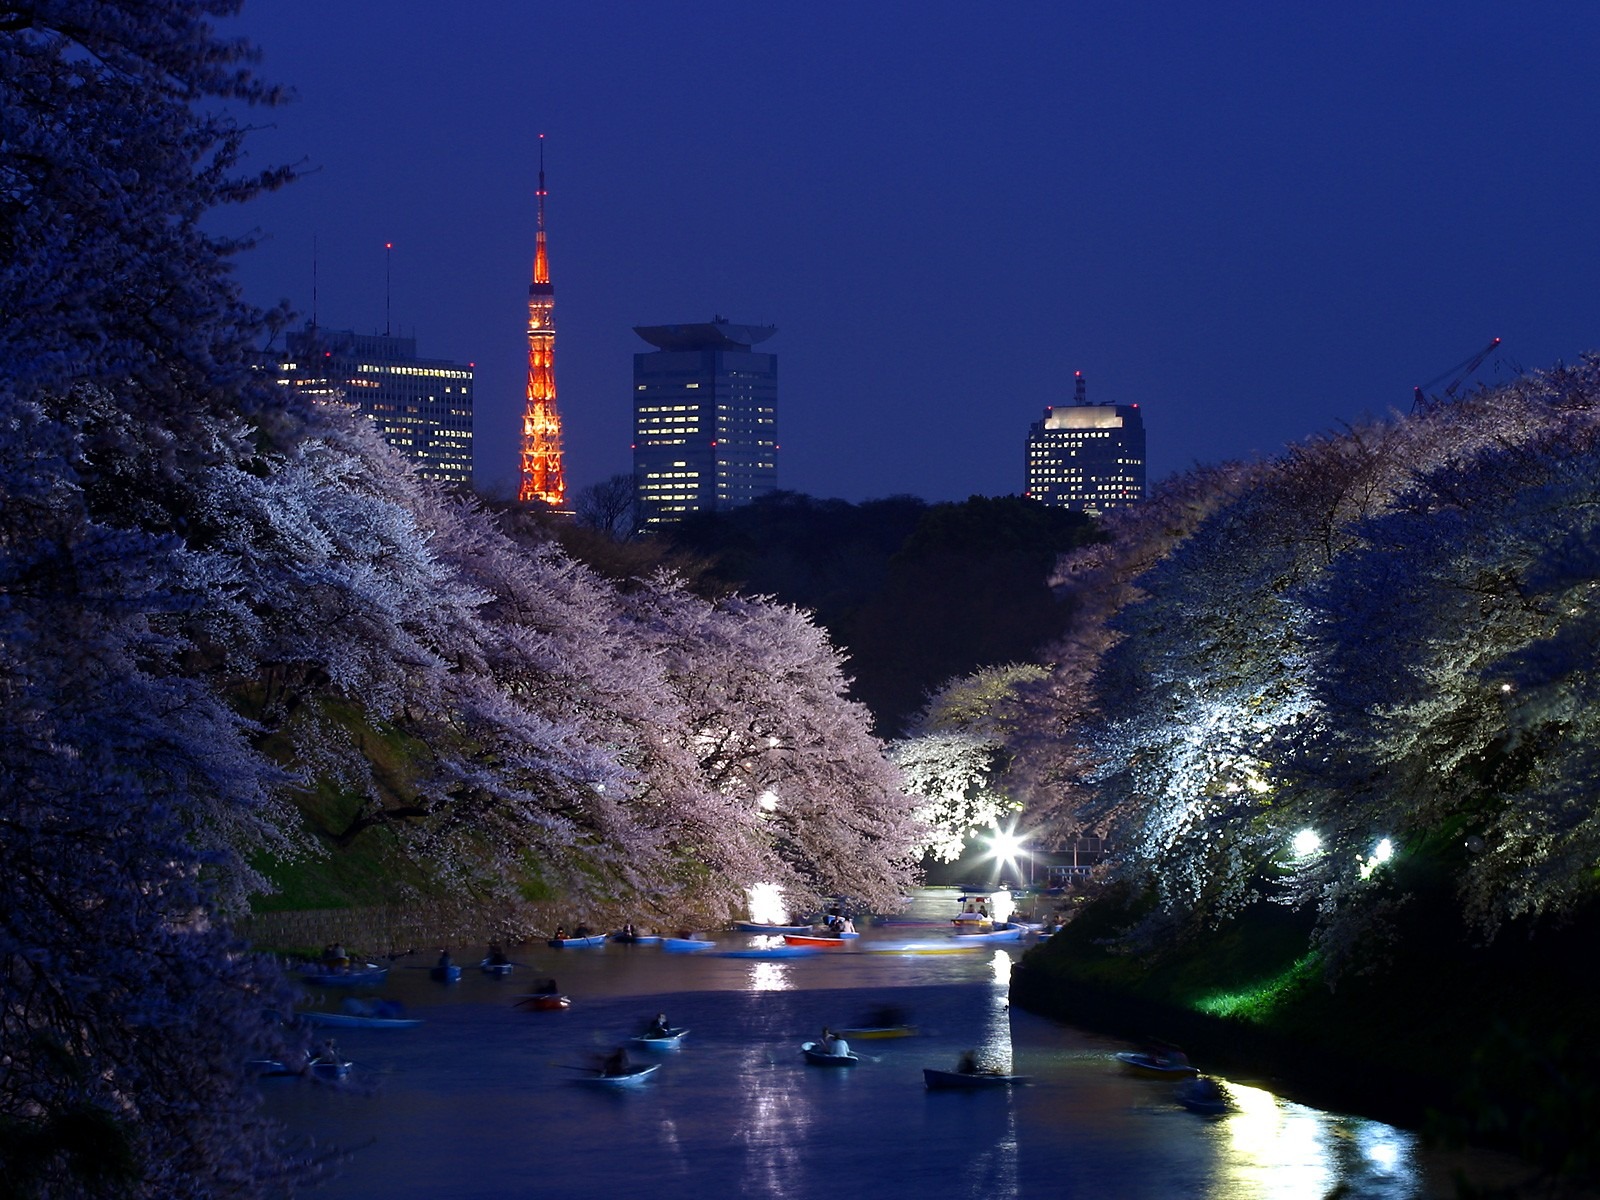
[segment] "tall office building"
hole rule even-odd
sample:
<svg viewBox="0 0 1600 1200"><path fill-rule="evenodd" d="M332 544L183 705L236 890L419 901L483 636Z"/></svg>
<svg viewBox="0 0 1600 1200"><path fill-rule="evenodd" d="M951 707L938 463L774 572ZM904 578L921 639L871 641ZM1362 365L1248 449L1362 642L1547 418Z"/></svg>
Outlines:
<svg viewBox="0 0 1600 1200"><path fill-rule="evenodd" d="M1031 425L1027 443L1026 488L1024 495L1048 505L1095 513L1136 502L1144 498L1146 480L1145 433L1138 405L1089 404L1082 372L1076 372L1074 404L1045 408L1044 419Z"/></svg>
<svg viewBox="0 0 1600 1200"><path fill-rule="evenodd" d="M640 513L646 527L678 520L690 512L727 510L776 489L776 435L777 355L751 349L775 333L776 327L733 324L719 316L707 323L636 327L634 331L657 350L634 355L634 481Z"/></svg>
<svg viewBox="0 0 1600 1200"><path fill-rule="evenodd" d="M376 424L385 441L411 462L423 477L470 487L472 479L473 365L417 357L415 338L327 330L308 324L305 330L285 335L285 348L272 363L278 383L312 395L338 397L355 405Z"/></svg>
<svg viewBox="0 0 1600 1200"><path fill-rule="evenodd" d="M519 500L524 503L541 502L559 510L565 506L566 488L562 455L562 428L557 406L554 367L553 286L550 279L545 227L545 175L543 161L543 137L541 133L537 202L537 228L532 274L528 295L528 367L522 428Z"/></svg>

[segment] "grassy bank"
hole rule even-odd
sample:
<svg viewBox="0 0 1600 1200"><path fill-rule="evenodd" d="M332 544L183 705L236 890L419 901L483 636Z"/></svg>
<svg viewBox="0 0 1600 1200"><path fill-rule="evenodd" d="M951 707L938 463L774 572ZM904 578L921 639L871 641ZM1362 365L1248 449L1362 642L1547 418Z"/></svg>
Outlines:
<svg viewBox="0 0 1600 1200"><path fill-rule="evenodd" d="M1028 953L1013 977L1013 999L1020 1007L1131 1039L1158 1037L1182 1044L1197 1063L1218 1074L1268 1079L1278 1091L1321 1107L1368 1115L1422 1131L1443 1143L1475 1142L1512 1150L1551 1176L1593 1182L1600 1177L1600 1036L1593 1017L1600 979L1594 945L1600 914L1594 907L1560 928L1511 928L1485 946L1464 929L1447 893L1414 895L1392 928L1393 940L1333 980L1312 948L1310 916L1262 904L1215 930L1141 954L1124 953L1116 936L1133 921L1140 901L1125 894L1103 896L1053 940Z"/></svg>

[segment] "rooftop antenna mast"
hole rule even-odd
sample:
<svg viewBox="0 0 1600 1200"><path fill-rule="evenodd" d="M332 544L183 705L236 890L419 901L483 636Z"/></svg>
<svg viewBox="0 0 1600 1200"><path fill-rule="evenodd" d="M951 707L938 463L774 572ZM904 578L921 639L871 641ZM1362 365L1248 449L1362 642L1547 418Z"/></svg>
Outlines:
<svg viewBox="0 0 1600 1200"><path fill-rule="evenodd" d="M391 276L390 267L393 246L392 242L385 242L386 253L385 274L385 336L390 336L390 280Z"/></svg>

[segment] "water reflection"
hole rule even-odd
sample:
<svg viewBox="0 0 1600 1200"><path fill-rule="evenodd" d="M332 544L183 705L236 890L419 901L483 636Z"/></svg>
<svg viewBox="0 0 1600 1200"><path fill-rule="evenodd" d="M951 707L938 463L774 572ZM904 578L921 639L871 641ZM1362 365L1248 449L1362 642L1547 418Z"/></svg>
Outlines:
<svg viewBox="0 0 1600 1200"><path fill-rule="evenodd" d="M777 1069L768 1050L750 1046L742 1055L740 1076L747 1104L734 1139L744 1148L739 1195L790 1196L789 1185L804 1178L802 1158L813 1111L792 1086L790 1075Z"/></svg>
<svg viewBox="0 0 1600 1200"><path fill-rule="evenodd" d="M1416 1195L1415 1136L1382 1123L1355 1118L1341 1118L1282 1099L1262 1089L1230 1082L1227 1086L1238 1110L1216 1121L1226 1133L1227 1141L1212 1196L1296 1197L1325 1195L1338 1186L1357 1189L1362 1197L1408 1197Z"/></svg>
<svg viewBox="0 0 1600 1200"><path fill-rule="evenodd" d="M793 985L790 976L790 964L777 962L755 962L750 969L748 991L780 991L789 990Z"/></svg>

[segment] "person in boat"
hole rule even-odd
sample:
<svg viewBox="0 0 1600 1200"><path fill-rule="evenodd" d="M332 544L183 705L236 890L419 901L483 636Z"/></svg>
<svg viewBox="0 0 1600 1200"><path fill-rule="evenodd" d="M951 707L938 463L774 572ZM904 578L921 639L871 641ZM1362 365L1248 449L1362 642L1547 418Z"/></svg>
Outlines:
<svg viewBox="0 0 1600 1200"><path fill-rule="evenodd" d="M559 994L557 982L552 978L546 978L536 990L536 994L543 995L554 995Z"/></svg>
<svg viewBox="0 0 1600 1200"><path fill-rule="evenodd" d="M338 1065L340 1061L339 1053L336 1044L332 1038L323 1040L318 1053L313 1060L314 1063L321 1064Z"/></svg>
<svg viewBox="0 0 1600 1200"><path fill-rule="evenodd" d="M974 1050L968 1049L962 1052L957 1065L957 1072L963 1074L975 1074L979 1073L977 1058Z"/></svg>
<svg viewBox="0 0 1600 1200"><path fill-rule="evenodd" d="M555 930L552 936L552 940L559 941L565 940L568 936L563 925L558 925Z"/></svg>
<svg viewBox="0 0 1600 1200"><path fill-rule="evenodd" d="M584 924L579 923L575 928L573 935L574 938L584 938L590 936L589 928Z"/></svg>
<svg viewBox="0 0 1600 1200"><path fill-rule="evenodd" d="M851 918L847 917L841 917L837 926L837 931L841 937L848 934L853 934L857 932Z"/></svg>
<svg viewBox="0 0 1600 1200"><path fill-rule="evenodd" d="M436 965L439 969L447 969L453 965L452 959L448 948L443 948L440 953Z"/></svg>
<svg viewBox="0 0 1600 1200"><path fill-rule="evenodd" d="M505 965L510 961L503 949L498 943L490 943L486 959L487 963L492 966Z"/></svg>
<svg viewBox="0 0 1600 1200"><path fill-rule="evenodd" d="M905 1010L896 1006L884 1004L871 1008L862 1024L868 1028L890 1028L907 1024L907 1014Z"/></svg>
<svg viewBox="0 0 1600 1200"><path fill-rule="evenodd" d="M671 1028L665 1013L661 1012L657 1014L647 1027L644 1036L648 1038L658 1038L670 1036Z"/></svg>
<svg viewBox="0 0 1600 1200"><path fill-rule="evenodd" d="M336 942L328 945L324 951L324 959L326 966L335 971L343 970L349 966L349 957L343 945Z"/></svg>
<svg viewBox="0 0 1600 1200"><path fill-rule="evenodd" d="M624 923L621 930L621 935L624 940L633 940L637 937L631 921Z"/></svg>
<svg viewBox="0 0 1600 1200"><path fill-rule="evenodd" d="M606 1076L618 1076L626 1074L631 1064L625 1048L620 1046L604 1057L601 1068L601 1073Z"/></svg>
<svg viewBox="0 0 1600 1200"><path fill-rule="evenodd" d="M847 1040L838 1036L829 1028L824 1026L819 1047L824 1053L839 1056L846 1056L851 1052Z"/></svg>

